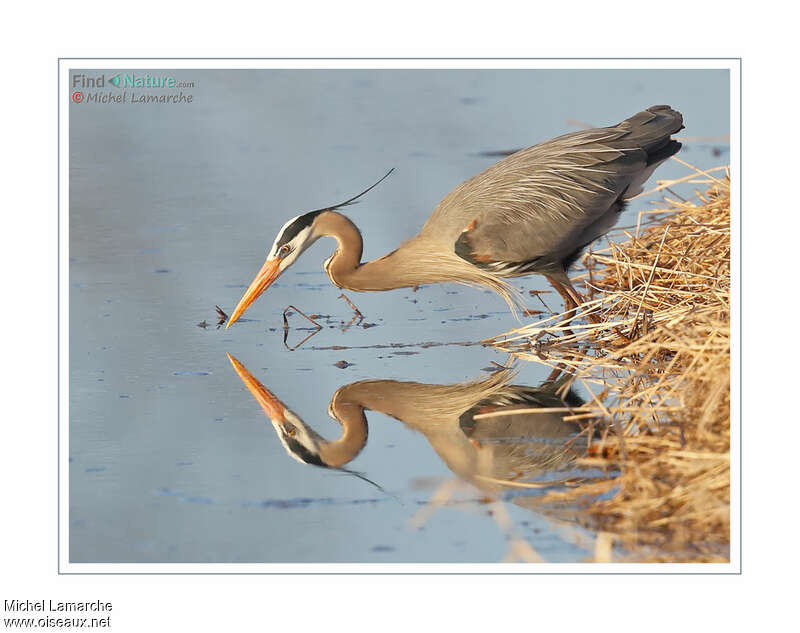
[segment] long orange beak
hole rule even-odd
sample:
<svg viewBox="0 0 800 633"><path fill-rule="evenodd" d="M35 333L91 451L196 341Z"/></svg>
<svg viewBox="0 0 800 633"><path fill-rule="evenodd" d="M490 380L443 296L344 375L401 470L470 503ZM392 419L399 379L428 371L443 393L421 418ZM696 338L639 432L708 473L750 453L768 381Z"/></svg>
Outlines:
<svg viewBox="0 0 800 633"><path fill-rule="evenodd" d="M239 319L246 310L277 278L281 273L279 259L267 259L255 278L245 292L239 302L226 325L226 329Z"/></svg>
<svg viewBox="0 0 800 633"><path fill-rule="evenodd" d="M277 422L284 422L286 407L269 391L234 357L230 354L226 354L241 380L258 402L271 420Z"/></svg>

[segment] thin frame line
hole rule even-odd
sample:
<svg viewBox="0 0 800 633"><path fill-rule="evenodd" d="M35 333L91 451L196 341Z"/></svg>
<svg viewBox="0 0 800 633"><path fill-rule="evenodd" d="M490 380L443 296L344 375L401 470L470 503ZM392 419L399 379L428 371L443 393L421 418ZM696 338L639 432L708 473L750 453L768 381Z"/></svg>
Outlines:
<svg viewBox="0 0 800 633"><path fill-rule="evenodd" d="M742 391L743 335L743 227L742 166L743 162L742 141L743 118L742 113L743 93L742 84L743 68L743 57L462 57L206 57L57 57L57 329L57 522L57 575L64 575L326 575L499 575L503 576L534 575L665 575L670 576L743 575L743 400ZM738 62L739 80L739 323L739 569L733 572L65 572L61 570L61 494L61 453L60 449L61 389L61 306L60 267L61 163L60 137L61 131L61 85L60 78L62 62L81 60L198 60L231 61L239 60L290 61L403 61L407 60L420 61L432 60L453 61L566 60L570 61L625 60L656 60L660 61L683 60L705 61L709 60ZM503 70L499 69L462 69L467 70ZM369 70L397 70L393 69L364 69Z"/></svg>

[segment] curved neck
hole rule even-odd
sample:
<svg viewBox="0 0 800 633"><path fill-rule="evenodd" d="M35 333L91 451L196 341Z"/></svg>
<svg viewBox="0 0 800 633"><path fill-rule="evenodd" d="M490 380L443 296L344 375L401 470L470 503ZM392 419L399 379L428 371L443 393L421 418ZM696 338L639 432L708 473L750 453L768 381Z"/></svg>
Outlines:
<svg viewBox="0 0 800 633"><path fill-rule="evenodd" d="M334 441L322 440L320 444L320 458L327 466L338 468L343 466L353 460L361 451L366 444L368 436L368 427L363 407L353 402L336 402L335 394L330 406L330 412L342 424L342 436Z"/></svg>
<svg viewBox="0 0 800 633"><path fill-rule="evenodd" d="M367 430L366 410L379 412L403 423L410 429L422 433L435 451L450 469L468 480L476 465L476 449L459 425L459 415L471 407L478 401L503 388L510 376L507 372L499 372L503 376L495 376L481 381L451 385L436 385L388 380L370 380L353 383L341 387L331 399L330 413L342 423L344 435L335 443L324 445L319 452L326 464L330 458L328 454L334 444L343 443L347 435L361 432L366 442ZM343 448L338 448L337 458L346 460L336 465L341 465L355 458L359 451L352 451L347 456Z"/></svg>
<svg viewBox="0 0 800 633"><path fill-rule="evenodd" d="M333 281L333 274L344 276L360 267L363 250L363 242L360 232L353 222L341 214L331 211L324 211L314 221L313 228L315 237L333 237L337 242L337 248L334 254L325 264L325 269Z"/></svg>
<svg viewBox="0 0 800 633"><path fill-rule="evenodd" d="M358 455L366 443L368 435L368 426L365 410L378 411L408 424L408 418L419 413L414 405L413 394L402 388L408 385L413 387L417 383L401 383L394 381L363 381L345 385L334 393L329 406L329 413L342 424L342 436L333 442L322 440L320 444L320 457L326 465L340 468Z"/></svg>
<svg viewBox="0 0 800 633"><path fill-rule="evenodd" d="M332 211L327 211L320 214L314 222L314 233L316 237L332 237L337 240L337 248L333 255L325 262L325 270L333 283L339 287L357 291L379 291L412 286L421 284L447 280L426 267L422 267L418 252L417 238L410 240L394 251L373 261L362 263L363 241L360 231L348 217Z"/></svg>
<svg viewBox="0 0 800 633"><path fill-rule="evenodd" d="M379 412L403 423L409 428L423 434L437 453L453 471L465 475L475 463L475 448L461 429L459 416L480 401L504 390L513 375L505 370L482 380L451 385L440 385L390 380L369 380L352 383L339 388L330 400L329 413L341 423L343 428L342 437L334 442L321 441L320 456L326 464L339 467L354 459L366 444L368 433L366 410Z"/></svg>

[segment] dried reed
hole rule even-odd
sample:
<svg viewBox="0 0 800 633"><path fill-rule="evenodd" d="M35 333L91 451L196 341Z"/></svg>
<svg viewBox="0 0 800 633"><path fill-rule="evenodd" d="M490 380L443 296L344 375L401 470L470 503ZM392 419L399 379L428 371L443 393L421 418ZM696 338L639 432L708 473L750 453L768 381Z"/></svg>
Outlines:
<svg viewBox="0 0 800 633"><path fill-rule="evenodd" d="M614 542L614 561L725 562L729 559L730 529L729 503L730 491L730 201L728 169L702 170L692 167L692 180L708 187L690 200L666 198L667 206L640 215L634 232L623 230L626 240L585 256L586 272L578 278L585 300L577 319L592 314L600 318L600 323L567 322L564 313L490 339L491 344L520 358L540 362L572 374L573 382L589 391L586 406L572 410L572 419L603 420L592 429L588 452L578 464L601 469L611 476L594 478L572 488L553 490L541 497L542 507L578 506L581 524L603 534L596 560L610 560L610 542ZM670 182L658 187L669 192Z"/></svg>

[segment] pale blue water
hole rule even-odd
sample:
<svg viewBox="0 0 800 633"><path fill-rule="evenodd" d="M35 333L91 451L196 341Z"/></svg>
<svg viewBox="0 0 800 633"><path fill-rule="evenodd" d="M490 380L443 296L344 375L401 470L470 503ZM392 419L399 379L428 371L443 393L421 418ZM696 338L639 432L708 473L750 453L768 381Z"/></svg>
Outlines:
<svg viewBox="0 0 800 633"><path fill-rule="evenodd" d="M350 294L373 327L342 330L334 325L353 314L320 268L333 249L329 241L320 241L229 330L216 329L215 303L230 312L262 262L276 232L291 215L345 200L395 166L396 172L348 213L364 232L366 260L384 254L417 232L438 201L453 187L494 162L479 152L524 147L569 131L568 118L608 126L652 104L667 103L684 113L687 137L728 135L728 71L173 71L178 80L195 82L192 104L74 103L70 105L70 559L74 562L499 562L508 551L505 536L481 504L462 504L436 511L420 531L409 527L409 520L452 473L423 435L382 414L369 414L369 443L350 465L392 494L385 494L360 479L290 460L258 405L230 366L225 353L233 354L269 389L322 435L335 438L338 427L327 419L328 400L339 386L367 378L450 384L486 376L491 360L503 364L506 357L480 346L413 346L417 343L475 341L518 326L498 296L458 286L435 286L373 294ZM581 533L509 502L515 527L547 561L578 561L588 555ZM281 313L289 303L308 313L331 315L330 324L294 353L284 349ZM727 163L727 145L690 143L680 157L704 168ZM548 371L526 364L514 383L537 386ZM669 162L655 174L661 179L686 175L682 166ZM518 285L527 289L545 289L545 280L531 276ZM636 201L620 224L631 224L646 202ZM290 344L309 333L292 329ZM560 309L560 298L549 294L544 300ZM292 328L308 326L295 316Z"/></svg>

